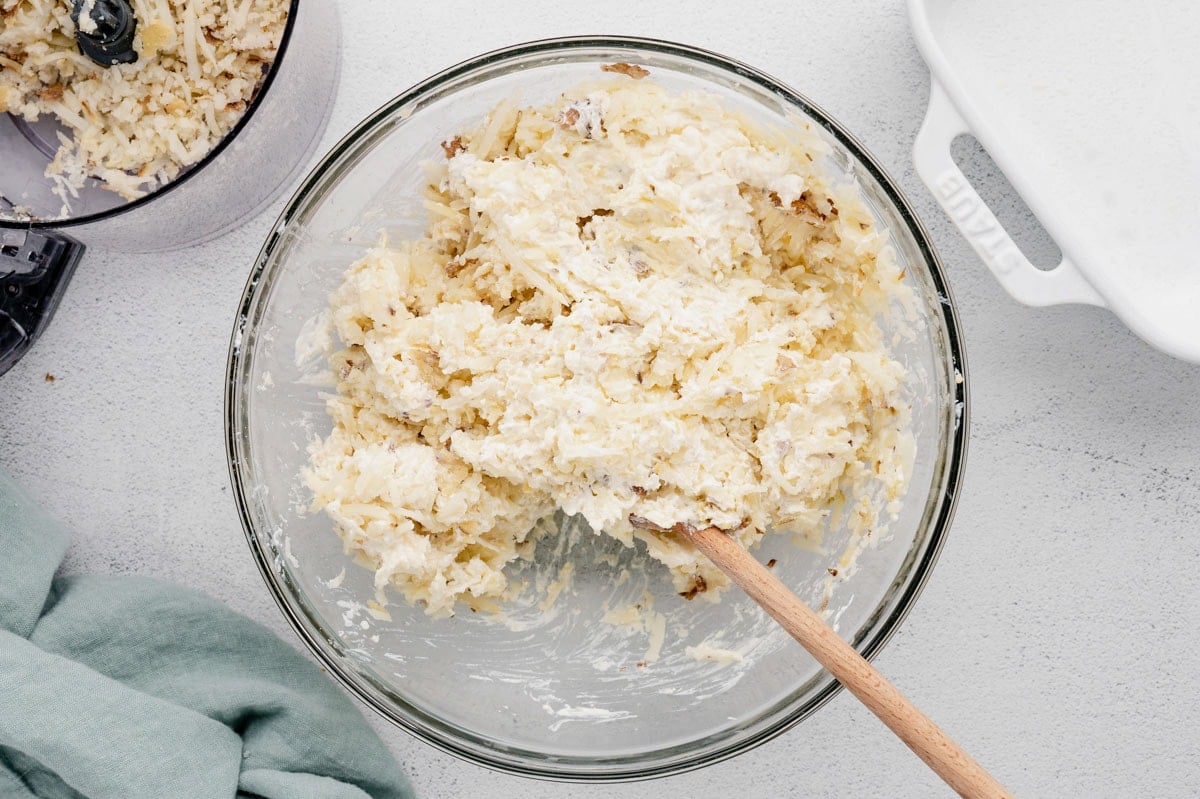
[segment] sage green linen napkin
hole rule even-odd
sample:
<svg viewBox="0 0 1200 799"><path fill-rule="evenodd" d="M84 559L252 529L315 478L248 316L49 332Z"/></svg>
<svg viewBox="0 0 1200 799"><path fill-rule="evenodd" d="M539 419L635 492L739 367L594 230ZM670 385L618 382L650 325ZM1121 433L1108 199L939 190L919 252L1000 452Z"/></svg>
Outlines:
<svg viewBox="0 0 1200 799"><path fill-rule="evenodd" d="M234 799L408 799L413 795L400 768L348 698L310 662L264 628L204 596L176 586L138 577L84 576L55 577L69 537L0 470L0 797L7 799Z"/></svg>

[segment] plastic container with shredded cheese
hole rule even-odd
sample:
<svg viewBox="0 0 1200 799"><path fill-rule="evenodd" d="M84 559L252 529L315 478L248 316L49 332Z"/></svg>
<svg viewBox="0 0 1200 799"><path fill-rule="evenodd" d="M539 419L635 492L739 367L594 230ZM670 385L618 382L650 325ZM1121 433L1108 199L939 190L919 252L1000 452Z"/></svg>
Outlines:
<svg viewBox="0 0 1200 799"><path fill-rule="evenodd" d="M437 745L491 766L524 774L583 780L639 778L687 769L743 751L779 733L823 704L837 685L753 604L733 591L718 603L686 600L701 588L669 551L656 561L621 527L630 503L663 497L663 484L692 485L713 507L667 502L648 513L696 513L736 528L734 505L749 500L716 452L711 475L664 460L661 481L623 483L622 464L644 477L644 452L671 450L673 427L687 427L663 405L660 429L647 430L637 416L655 409L620 393L637 382L629 368L654 323L645 296L601 287L681 270L657 291L675 323L718 329L745 292L784 297L787 287L744 283L726 230L677 230L675 217L700 218L709 196L734 197L739 187L714 183L692 197L667 197L669 178L614 204L576 209L555 179L516 186L527 154L568 181L591 167L610 178L614 163L589 154L587 139L617 131L620 115L570 91L588 81L649 81L668 97L713 97L720 107L813 155L813 172L839 191L804 195L805 186L772 172L767 154L725 147L731 171L766 189L753 194L766 217L786 209L819 224L835 217L828 199L849 198L839 214L881 232L910 306L878 315L879 343L906 375L902 391L916 445L908 486L885 533L851 523L862 496L836 496L814 525L764 517L782 531L764 537L755 552L868 655L882 646L917 594L949 523L964 453L966 387L954 308L925 234L889 178L847 133L799 94L745 65L687 47L630 38L546 41L480 57L432 78L381 109L337 146L305 183L275 227L247 287L230 351L227 430L231 471L247 535L269 585L298 632L340 681L392 721ZM490 596L499 541L442 542L451 565L429 578L431 590L477 585L476 599L450 604L457 615L439 619L403 602L379 603L375 575L414 574L422 555L402 546L417 519L431 520L421 534L449 540L497 517L532 528L503 569L504 599ZM690 398L707 414L744 411L724 391L753 393L759 376L785 368L779 343L792 334L760 308L733 313L750 327L728 347L728 369L697 355L698 379L717 393ZM612 429L561 438L580 445L556 464L545 462L538 437L513 422L511 438L475 437L471 417L522 404L544 431L607 420ZM310 445L324 441L326 474L351 529L369 529L381 545L369 552L349 536L347 552L325 513L312 509ZM326 413L339 381L371 380L362 365L367 350L380 371L414 369L403 396L347 402ZM667 176L690 153L711 158L717 129L687 123L688 110L665 100L658 118L696 149L652 153ZM660 214L663 223L641 252L590 270L581 266L588 241L633 235ZM669 395L691 356L660 347L662 375L648 363L642 386ZM488 202L507 228L459 236L464 213L488 214ZM454 408L420 376L433 367L462 390ZM463 258L426 262L414 253L439 241ZM515 303L498 311L472 294L487 286ZM412 340L388 339L386 327L406 313ZM377 334L331 368L330 357L371 330ZM524 348L523 337L548 339L543 361ZM558 274L541 248L576 259ZM596 386L612 392L614 414L600 413ZM720 264L730 265L727 290L717 290ZM846 349L871 340L864 322L861 342L848 330ZM804 389L818 395L831 386L813 377ZM543 372L550 380L540 389L521 381ZM581 291L593 300L554 310ZM528 125L529 140L512 136L512 125ZM396 436L376 440L373 420ZM785 461L785 434L770 452ZM612 375L591 374L599 361L613 367ZM618 537L596 535L590 520ZM343 285L331 315L327 299ZM596 463L610 481L589 475Z"/></svg>

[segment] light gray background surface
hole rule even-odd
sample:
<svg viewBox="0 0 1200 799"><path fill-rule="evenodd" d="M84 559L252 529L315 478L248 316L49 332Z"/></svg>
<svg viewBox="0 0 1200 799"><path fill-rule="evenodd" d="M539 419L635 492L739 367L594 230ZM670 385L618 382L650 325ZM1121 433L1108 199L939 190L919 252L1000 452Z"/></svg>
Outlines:
<svg viewBox="0 0 1200 799"><path fill-rule="evenodd" d="M900 0L823 3L725 3L718 12L701 3L641 1L444 3L343 0L344 71L322 152L369 112L426 75L485 50L555 34L625 33L680 40L748 61L806 93L858 136L909 194L944 259L964 324L973 398L971 443L965 491L942 559L910 618L876 661L880 668L1022 797L1192 797L1200 794L1200 700L1200 542L1199 369L1154 352L1103 310L1080 307L1030 309L1011 301L942 215L914 173L909 153L928 97L928 73L911 39ZM55 321L35 350L0 382L0 467L6 468L76 532L68 570L151 574L203 589L294 641L251 562L230 495L223 448L222 389L228 338L244 279L283 200L236 232L207 245L167 255L136 256L89 251ZM845 693L790 734L731 761L677 778L623 786L561 786L505 776L464 764L375 721L425 797L910 797L949 796L946 789L867 712ZM1029 220L1013 210L1002 214L1029 236ZM1035 245L1037 260L1052 262L1053 245Z"/></svg>

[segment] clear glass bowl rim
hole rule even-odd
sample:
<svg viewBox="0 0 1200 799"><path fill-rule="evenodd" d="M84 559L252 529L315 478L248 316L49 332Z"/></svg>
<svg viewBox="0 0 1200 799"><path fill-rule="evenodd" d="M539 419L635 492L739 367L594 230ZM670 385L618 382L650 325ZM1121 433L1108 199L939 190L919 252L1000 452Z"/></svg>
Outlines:
<svg viewBox="0 0 1200 799"><path fill-rule="evenodd" d="M700 48L657 39L623 36L583 36L537 40L491 51L459 63L411 87L369 115L326 154L293 195L270 232L246 284L230 342L225 393L225 425L227 460L233 493L248 544L269 591L295 632L331 676L355 697L401 729L444 752L497 771L560 782L624 782L668 776L708 766L750 750L786 732L827 704L843 686L825 672L823 685L807 701L750 735L699 753L643 763L636 757L575 762L490 746L487 741L406 704L400 696L386 696L348 665L320 629L322 624L300 600L276 564L272 548L255 530L249 486L247 386L257 322L265 308L273 275L267 271L286 232L303 223L306 212L320 205L321 195L337 182L341 170L354 165L345 162L385 121L470 75L481 81L510 65L522 67L527 59L599 51L607 55L655 53L731 73L799 109L828 132L873 177L914 240L926 271L942 302L937 303L945 335L946 368L963 379L951 386L947 402L960 411L948 439L943 435L935 484L926 502L935 507L926 536L912 545L925 547L902 580L900 593L883 601L892 605L886 617L873 623L864 638L852 642L863 656L871 660L898 629L925 585L938 558L955 511L963 477L969 429L968 374L956 306L937 253L906 197L876 159L837 121L802 94L749 65Z"/></svg>

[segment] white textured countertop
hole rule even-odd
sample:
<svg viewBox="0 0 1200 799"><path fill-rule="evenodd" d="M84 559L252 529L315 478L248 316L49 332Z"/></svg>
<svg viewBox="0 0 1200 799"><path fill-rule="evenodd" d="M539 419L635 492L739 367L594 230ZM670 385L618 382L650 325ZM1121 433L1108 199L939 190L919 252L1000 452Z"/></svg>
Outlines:
<svg viewBox="0 0 1200 799"><path fill-rule="evenodd" d="M1106 311L1081 306L1035 310L1011 302L939 211L913 172L909 151L925 106L929 82L899 0L831 3L726 3L720 15L687 2L521 2L412 4L393 0L348 0L342 4L345 48L342 82L322 151L381 103L426 75L479 52L529 39L572 34L621 33L676 39L753 63L807 94L855 133L910 195L944 260L962 316L973 396L971 443L964 494L942 559L906 624L877 659L878 666L1021 797L1193 797L1200 793L1200 765L1192 743L1200 738L1200 401L1200 368L1169 359L1140 342ZM89 251L54 322L37 347L0 382L0 463L76 531L69 570L152 574L207 591L294 641L251 562L230 495L223 448L222 389L228 338L243 282L281 202L243 228L210 244L168 255L132 256ZM950 793L866 711L845 694L780 739L731 761L670 780L618 786L561 786L499 775L459 761L376 722L424 797L792 797L941 797ZM1050 262L1054 249L1042 244L1034 254Z"/></svg>

